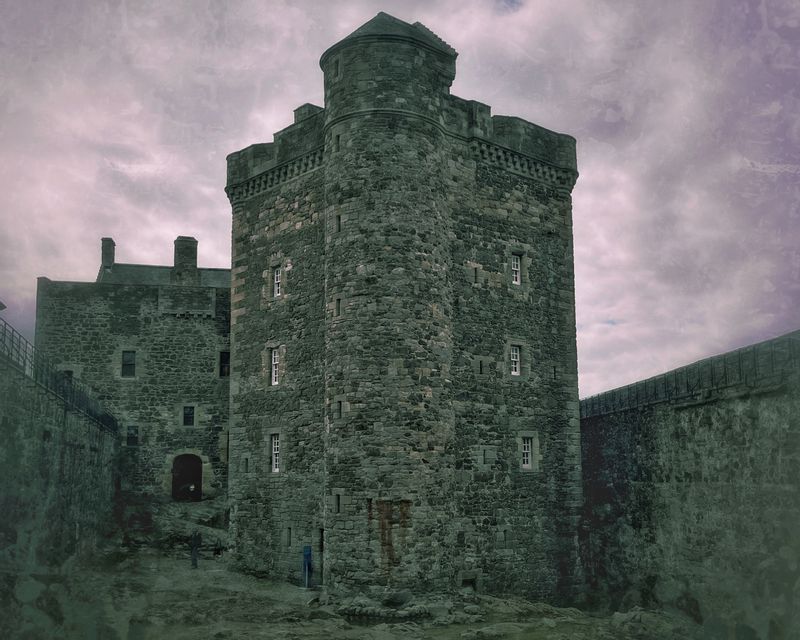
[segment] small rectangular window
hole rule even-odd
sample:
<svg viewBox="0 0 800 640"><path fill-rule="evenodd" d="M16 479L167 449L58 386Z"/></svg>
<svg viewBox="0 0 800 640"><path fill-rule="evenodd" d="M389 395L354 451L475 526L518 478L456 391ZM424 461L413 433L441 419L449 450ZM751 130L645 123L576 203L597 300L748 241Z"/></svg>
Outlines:
<svg viewBox="0 0 800 640"><path fill-rule="evenodd" d="M66 369L62 371L64 378L71 381L73 378L73 370L67 369Z"/></svg>
<svg viewBox="0 0 800 640"><path fill-rule="evenodd" d="M522 469L532 469L532 445L533 437L522 437Z"/></svg>
<svg viewBox="0 0 800 640"><path fill-rule="evenodd" d="M341 401L337 401L336 408L336 418L341 419L343 414L343 402Z"/></svg>
<svg viewBox="0 0 800 640"><path fill-rule="evenodd" d="M271 472L276 473L280 471L280 439L279 434L271 434Z"/></svg>
<svg viewBox="0 0 800 640"><path fill-rule="evenodd" d="M219 377L230 377L230 351L221 351L219 358Z"/></svg>
<svg viewBox="0 0 800 640"><path fill-rule="evenodd" d="M339 78L339 70L340 66L338 57L333 62L333 79L335 80Z"/></svg>
<svg viewBox="0 0 800 640"><path fill-rule="evenodd" d="M511 345L510 349L510 353L511 375L519 376L521 373L521 347L518 345Z"/></svg>
<svg viewBox="0 0 800 640"><path fill-rule="evenodd" d="M340 494L335 494L335 513L340 513L341 509L341 498Z"/></svg>
<svg viewBox="0 0 800 640"><path fill-rule="evenodd" d="M279 379L279 350L276 348L271 350L271 385L274 386L278 385Z"/></svg>
<svg viewBox="0 0 800 640"><path fill-rule="evenodd" d="M243 461L244 463L244 471L245 473L249 472L249 458L245 457Z"/></svg>
<svg viewBox="0 0 800 640"><path fill-rule="evenodd" d="M183 426L195 426L195 407L192 405L187 405L183 407Z"/></svg>
<svg viewBox="0 0 800 640"><path fill-rule="evenodd" d="M273 297L277 298L281 296L281 286L282 268L278 267L273 270Z"/></svg>
<svg viewBox="0 0 800 640"><path fill-rule="evenodd" d="M339 232L342 230L342 220L341 215L337 214L336 217L336 231Z"/></svg>
<svg viewBox="0 0 800 640"><path fill-rule="evenodd" d="M338 317L341 315L341 298L336 298L335 303L335 316Z"/></svg>
<svg viewBox="0 0 800 640"><path fill-rule="evenodd" d="M474 274L473 272L474 283L479 283L479 272L478 267L474 267Z"/></svg>
<svg viewBox="0 0 800 640"><path fill-rule="evenodd" d="M133 447L138 446L139 442L139 427L135 425L127 425L127 436L126 443L128 447Z"/></svg>
<svg viewBox="0 0 800 640"><path fill-rule="evenodd" d="M292 528L288 526L286 536L286 545L287 547L291 547L292 543Z"/></svg>
<svg viewBox="0 0 800 640"><path fill-rule="evenodd" d="M512 284L519 285L521 284L521 256L516 254L512 254L511 259L511 266Z"/></svg>
<svg viewBox="0 0 800 640"><path fill-rule="evenodd" d="M121 366L121 377L135 377L136 357L136 351L122 351Z"/></svg>
<svg viewBox="0 0 800 640"><path fill-rule="evenodd" d="M484 373L484 366L483 359L479 359L479 374L483 375L482 374Z"/></svg>
<svg viewBox="0 0 800 640"><path fill-rule="evenodd" d="M338 152L340 149L340 136L338 133L334 138L334 151Z"/></svg>

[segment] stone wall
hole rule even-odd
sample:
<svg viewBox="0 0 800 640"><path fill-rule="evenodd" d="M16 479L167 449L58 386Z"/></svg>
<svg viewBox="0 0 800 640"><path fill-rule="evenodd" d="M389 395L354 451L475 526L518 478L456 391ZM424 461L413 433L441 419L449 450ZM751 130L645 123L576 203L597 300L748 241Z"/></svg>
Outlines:
<svg viewBox="0 0 800 640"><path fill-rule="evenodd" d="M640 603L678 607L704 625L709 638L795 638L800 631L800 582L800 421L800 331L782 337L702 361L642 382L581 401L581 425L586 506L582 550L590 591L598 601L617 607Z"/></svg>
<svg viewBox="0 0 800 640"><path fill-rule="evenodd" d="M253 145L228 157L228 193L233 209L232 385L231 470L232 521L237 557L250 569L299 580L302 547L310 544L328 589L382 593L385 589L446 590L468 585L489 592L511 591L553 600L573 596L581 581L577 552L577 527L581 498L570 192L576 177L574 139L514 118L492 117L488 106L449 95L456 52L424 28L382 14L322 55L326 109L306 104L295 111L296 123L275 135L274 143ZM280 436L280 470L271 472L271 436ZM510 372L511 346L522 349L521 376ZM270 357L276 351L280 362L278 385L271 384ZM521 283L513 283L512 256L520 260ZM283 277L281 296L273 296L275 269ZM532 447L524 469L522 446Z"/></svg>
<svg viewBox="0 0 800 640"><path fill-rule="evenodd" d="M93 388L120 422L125 461L123 480L125 488L169 498L172 492L172 470L175 457L186 453L200 458L202 465L202 496L225 495L227 478L228 377L220 377L219 364L220 353L229 350L229 289L206 286L60 282L38 279L36 345L62 369L71 371L73 376ZM135 352L133 375L122 375L123 351ZM193 406L194 424L186 427L183 421L183 406Z"/></svg>
<svg viewBox="0 0 800 640"><path fill-rule="evenodd" d="M92 547L97 538L111 532L118 434L68 402L60 395L37 382L22 367L0 353L0 487L0 571L7 576L58 566L75 553ZM4 581L0 590L10 586ZM4 592L0 600L6 602Z"/></svg>

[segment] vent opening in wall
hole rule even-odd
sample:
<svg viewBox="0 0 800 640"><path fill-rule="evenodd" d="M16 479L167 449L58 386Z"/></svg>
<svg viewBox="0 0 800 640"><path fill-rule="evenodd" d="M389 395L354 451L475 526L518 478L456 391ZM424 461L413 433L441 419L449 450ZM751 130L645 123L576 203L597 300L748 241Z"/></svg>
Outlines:
<svg viewBox="0 0 800 640"><path fill-rule="evenodd" d="M476 585L476 580L473 576L473 578L466 578L462 579L461 587L463 591L477 592Z"/></svg>

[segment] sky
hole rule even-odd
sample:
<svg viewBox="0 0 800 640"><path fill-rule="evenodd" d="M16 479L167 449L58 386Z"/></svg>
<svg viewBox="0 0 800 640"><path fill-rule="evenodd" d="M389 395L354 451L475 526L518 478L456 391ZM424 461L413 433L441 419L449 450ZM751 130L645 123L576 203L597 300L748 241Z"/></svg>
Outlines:
<svg viewBox="0 0 800 640"><path fill-rule="evenodd" d="M577 138L579 177L573 195L579 384L581 397L639 380L703 358L800 328L800 2L789 0L408 0L397 1L255 0L0 0L0 296L5 320L33 339L36 277L93 282L100 262L100 237L114 237L117 262L171 265L173 239L180 234L197 237L200 267L230 267L230 207L224 192L226 154L271 137L292 122L292 109L307 102L323 105L320 54L380 11L429 27L459 52L453 94L492 105L492 114L514 115Z"/></svg>

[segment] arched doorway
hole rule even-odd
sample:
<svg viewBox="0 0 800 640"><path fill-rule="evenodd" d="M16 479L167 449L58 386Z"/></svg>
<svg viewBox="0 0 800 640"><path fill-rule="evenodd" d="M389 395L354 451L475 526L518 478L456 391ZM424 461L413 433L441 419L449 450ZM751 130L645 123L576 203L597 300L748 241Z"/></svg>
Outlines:
<svg viewBox="0 0 800 640"><path fill-rule="evenodd" d="M197 456L193 454L183 454L175 457L173 461L172 470L172 496L174 500L185 501L200 501L202 497L202 460Z"/></svg>

